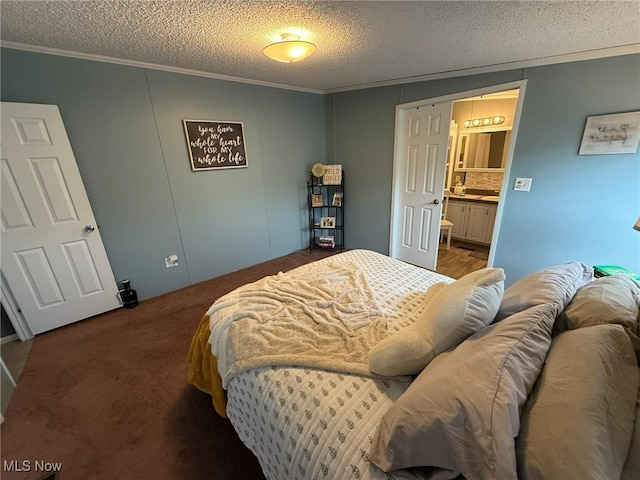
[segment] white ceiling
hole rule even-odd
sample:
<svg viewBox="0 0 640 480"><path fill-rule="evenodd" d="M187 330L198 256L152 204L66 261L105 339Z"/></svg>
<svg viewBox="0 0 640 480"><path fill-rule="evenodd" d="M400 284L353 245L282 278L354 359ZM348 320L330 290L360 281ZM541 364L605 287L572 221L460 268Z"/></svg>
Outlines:
<svg viewBox="0 0 640 480"><path fill-rule="evenodd" d="M198 72L209 76L281 86L305 91L328 92L447 76L627 53L640 52L640 5L639 1L380 1L266 1L244 0L188 1L4 1L0 2L0 36L3 46L151 66L165 66L177 71ZM262 48L277 39L280 33L293 31L317 45L316 53L299 63L285 64L276 62L263 55Z"/></svg>

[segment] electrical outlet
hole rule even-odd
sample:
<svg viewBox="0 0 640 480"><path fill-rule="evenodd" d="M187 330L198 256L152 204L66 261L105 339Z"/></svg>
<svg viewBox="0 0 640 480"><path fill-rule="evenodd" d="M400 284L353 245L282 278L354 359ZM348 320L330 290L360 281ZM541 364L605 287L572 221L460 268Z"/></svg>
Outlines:
<svg viewBox="0 0 640 480"><path fill-rule="evenodd" d="M515 179L513 190L516 191L530 191L531 186L532 182L532 178L521 178L519 177Z"/></svg>
<svg viewBox="0 0 640 480"><path fill-rule="evenodd" d="M178 266L178 259L177 255L174 254L164 258L165 262L166 268L170 268Z"/></svg>

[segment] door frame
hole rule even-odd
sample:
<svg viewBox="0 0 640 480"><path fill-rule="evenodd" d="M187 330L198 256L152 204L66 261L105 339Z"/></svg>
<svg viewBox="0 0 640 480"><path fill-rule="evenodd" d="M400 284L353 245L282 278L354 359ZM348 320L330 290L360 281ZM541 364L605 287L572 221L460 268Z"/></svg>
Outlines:
<svg viewBox="0 0 640 480"><path fill-rule="evenodd" d="M495 256L495 249L499 237L502 215L506 198L514 150L517 138L527 81L527 79L463 91L441 96L396 105L394 141L394 151L392 175L392 188L389 242L389 255L395 259L397 255L397 248L396 243L401 239L394 239L393 232L393 227L397 218L397 198L400 193L396 190L397 176L399 172L399 165L400 159L404 152L402 148L401 135L406 111L427 104L449 103L469 97L484 95L517 88L519 92L514 115L511 139L508 150L501 188L501 197L498 203L489 253L487 266L492 267ZM445 180L443 176L442 180L444 185Z"/></svg>

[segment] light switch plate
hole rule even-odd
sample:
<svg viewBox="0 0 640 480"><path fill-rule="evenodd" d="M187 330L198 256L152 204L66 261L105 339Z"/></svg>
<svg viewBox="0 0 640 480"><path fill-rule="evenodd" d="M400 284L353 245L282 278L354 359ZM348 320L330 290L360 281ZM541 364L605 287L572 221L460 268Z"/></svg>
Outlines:
<svg viewBox="0 0 640 480"><path fill-rule="evenodd" d="M524 178L518 177L515 179L513 191L530 191L531 186L532 182L532 178Z"/></svg>

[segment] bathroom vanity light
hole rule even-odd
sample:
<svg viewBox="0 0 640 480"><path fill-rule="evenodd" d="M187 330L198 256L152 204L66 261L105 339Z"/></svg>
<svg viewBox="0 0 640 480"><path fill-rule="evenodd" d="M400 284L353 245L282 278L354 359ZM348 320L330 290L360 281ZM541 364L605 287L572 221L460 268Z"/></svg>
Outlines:
<svg viewBox="0 0 640 480"><path fill-rule="evenodd" d="M464 122L464 127L466 128L481 127L485 127L502 124L505 120L505 116L495 116L491 117L479 118L473 119L469 119Z"/></svg>
<svg viewBox="0 0 640 480"><path fill-rule="evenodd" d="M298 35L289 33L281 34L281 41L268 45L263 49L263 53L274 60L286 63L292 63L302 60L310 55L315 51L316 47L313 43L302 41Z"/></svg>

